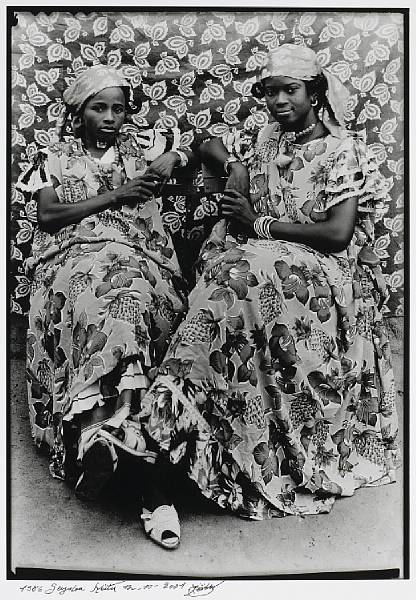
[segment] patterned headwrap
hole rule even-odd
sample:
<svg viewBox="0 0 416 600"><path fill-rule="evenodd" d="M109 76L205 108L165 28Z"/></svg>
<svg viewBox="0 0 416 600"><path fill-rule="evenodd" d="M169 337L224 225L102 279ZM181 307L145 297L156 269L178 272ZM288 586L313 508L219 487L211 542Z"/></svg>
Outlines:
<svg viewBox="0 0 416 600"><path fill-rule="evenodd" d="M69 114L75 116L79 111L87 100L95 95L104 89L111 87L120 87L126 91L126 98L129 99L129 104L131 109L135 108L133 104L132 89L127 79L118 71L115 68L100 64L97 64L82 71L63 93L64 106L56 127L57 134L59 139L63 127Z"/></svg>
<svg viewBox="0 0 416 600"><path fill-rule="evenodd" d="M325 76L327 83L327 101L332 109L336 120L323 108L322 120L326 127L332 132L336 129L339 136L339 126L345 127L344 119L349 93L347 89L338 78L326 69L320 66L317 55L311 48L298 44L285 44L270 52L266 57L263 66L257 79L257 84L254 84L253 88L260 82L268 77L284 76L302 80L309 81L321 74Z"/></svg>

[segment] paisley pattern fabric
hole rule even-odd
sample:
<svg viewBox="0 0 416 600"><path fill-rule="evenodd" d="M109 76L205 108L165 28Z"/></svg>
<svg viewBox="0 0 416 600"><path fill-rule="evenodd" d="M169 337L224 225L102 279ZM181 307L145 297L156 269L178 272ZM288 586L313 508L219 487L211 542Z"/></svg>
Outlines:
<svg viewBox="0 0 416 600"><path fill-rule="evenodd" d="M273 215L286 222L309 223L326 220L328 209L355 196L359 203L354 236L345 251L326 255L304 245L274 240L262 240L227 234L225 221L218 222L201 253L201 277L190 295L188 316L178 329L156 379L143 401L148 420L146 429L173 463L181 463L206 497L241 516L256 519L293 514L314 514L329 511L336 497L352 495L357 488L393 482L400 459L395 441L398 427L391 356L381 312L376 268L372 262L375 222L383 216L386 184L371 153L359 138L349 135L342 139L329 135L304 145L294 144L283 149L292 158L284 168L277 165L283 142L273 124L261 131L255 152L244 139L224 141L238 145L250 169L251 200L258 215Z"/></svg>
<svg viewBox="0 0 416 600"><path fill-rule="evenodd" d="M153 199L141 205L123 206L118 210L110 209L83 219L80 223L64 227L54 235L35 229L32 256L27 261L28 275L32 281L27 348L27 360L29 411L33 437L38 446L46 445L50 451L50 469L53 476L63 479L93 442L103 423L116 428L126 425L126 419L133 419L139 408L140 392L149 386L149 370L162 360L171 334L185 308L184 287L170 237L163 227L160 212L160 199ZM53 144L38 154L31 169L21 178L19 185L32 193L35 203L39 189L52 185L61 203L77 202L119 186L127 180L144 173L150 161L165 151L168 141L178 137L174 131L135 135L131 132L120 134L112 156L107 152L100 161L94 160L84 149L79 139L71 139ZM88 414L88 426L82 429L78 416ZM148 140L147 148L143 149L140 142ZM123 390L132 390L129 394L122 395Z"/></svg>
<svg viewBox="0 0 416 600"><path fill-rule="evenodd" d="M89 12L54 10L44 12L16 10L17 22L11 29L11 185L11 311L25 315L29 307L30 280L24 272L23 263L29 253L36 221L36 208L29 195L17 189L15 183L39 149L51 142L62 104L62 91L79 70L96 63L109 64L121 70L143 100L142 110L133 118L139 128L180 128L183 143L197 137L201 131L218 137L239 128L253 132L253 140L268 118L264 103L250 96L251 86L267 52L284 43L303 43L317 51L321 66L338 76L350 91L346 122L352 129L367 133L367 141L389 186L388 210L377 224L374 250L382 262L389 293L383 312L393 316L403 315L403 288L404 266L403 247L404 169L403 146L405 58L404 51L404 16L399 10L359 12L352 10L270 10L229 11L177 9L149 11L145 9ZM216 214L216 201L197 187L193 197L163 195L164 224L171 232L184 271L190 271L190 265Z"/></svg>

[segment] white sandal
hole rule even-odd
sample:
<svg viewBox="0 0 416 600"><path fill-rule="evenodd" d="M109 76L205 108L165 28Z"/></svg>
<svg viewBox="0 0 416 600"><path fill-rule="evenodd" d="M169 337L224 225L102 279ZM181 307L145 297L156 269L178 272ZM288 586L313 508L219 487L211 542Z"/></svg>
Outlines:
<svg viewBox="0 0 416 600"><path fill-rule="evenodd" d="M141 518L146 535L156 543L167 549L173 549L177 548L180 542L180 525L178 515L173 505L161 505L152 512L143 507Z"/></svg>

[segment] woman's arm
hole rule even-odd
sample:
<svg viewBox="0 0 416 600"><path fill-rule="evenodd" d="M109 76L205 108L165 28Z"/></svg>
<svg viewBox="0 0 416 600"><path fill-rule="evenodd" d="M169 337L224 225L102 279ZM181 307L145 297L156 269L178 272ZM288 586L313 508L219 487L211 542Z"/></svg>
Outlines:
<svg viewBox="0 0 416 600"><path fill-rule="evenodd" d="M352 237L356 218L357 204L357 198L350 198L329 209L327 213L327 220L315 223L307 224L286 223L275 220L270 227L270 232L273 238L303 244L325 253L339 252L347 247ZM253 230L254 222L258 216L253 210L247 198L236 192L228 192L224 197L221 204L221 216L232 219L245 228L249 228L253 235L257 237Z"/></svg>
<svg viewBox="0 0 416 600"><path fill-rule="evenodd" d="M193 152L189 150L181 150L179 151L173 150L164 153L151 162L147 170L147 173L154 173L159 177L162 183L166 183L170 179L175 168L181 168L182 166L181 154L185 155L187 160L186 165L186 169L190 172L195 170L199 162L197 158Z"/></svg>
<svg viewBox="0 0 416 600"><path fill-rule="evenodd" d="M202 143L198 150L202 161L206 164L220 170L228 175L226 190L235 190L239 192L244 196L248 196L249 192L249 176L247 168L239 161L229 163L227 174L224 170L224 165L230 156L230 154L223 143L219 138L214 138Z"/></svg>
<svg viewBox="0 0 416 600"><path fill-rule="evenodd" d="M38 191L38 201L37 216L40 229L52 234L69 225L77 223L86 217L103 211L109 208L117 208L122 204L140 201L144 202L152 197L157 183L154 176L147 175L134 179L114 190L108 191L75 203L60 203L54 188L49 186Z"/></svg>

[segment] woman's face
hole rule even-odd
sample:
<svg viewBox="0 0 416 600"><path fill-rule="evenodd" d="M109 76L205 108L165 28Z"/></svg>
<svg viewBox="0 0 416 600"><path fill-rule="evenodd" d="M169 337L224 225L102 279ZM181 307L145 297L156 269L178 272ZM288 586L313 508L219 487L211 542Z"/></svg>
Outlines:
<svg viewBox="0 0 416 600"><path fill-rule="evenodd" d="M121 87L110 87L104 89L88 100L85 106L82 117L82 122L84 126L84 133L85 137L91 140L105 141L108 143L112 142L119 131L124 121L126 113L125 108L125 96Z"/></svg>
<svg viewBox="0 0 416 600"><path fill-rule="evenodd" d="M273 117L282 125L284 129L290 129L292 125L296 125L295 129L300 130L314 122L314 112L311 106L311 96L308 94L305 82L302 80L284 76L266 78L264 81L265 98L267 107Z"/></svg>

